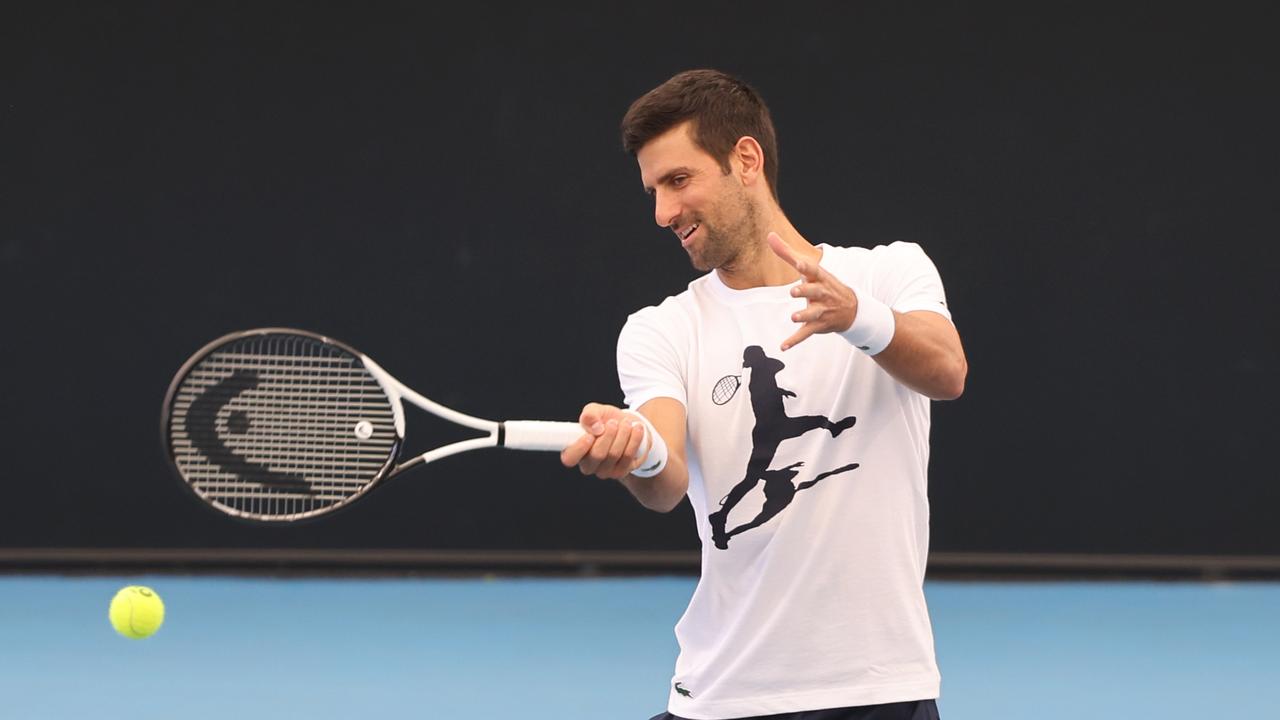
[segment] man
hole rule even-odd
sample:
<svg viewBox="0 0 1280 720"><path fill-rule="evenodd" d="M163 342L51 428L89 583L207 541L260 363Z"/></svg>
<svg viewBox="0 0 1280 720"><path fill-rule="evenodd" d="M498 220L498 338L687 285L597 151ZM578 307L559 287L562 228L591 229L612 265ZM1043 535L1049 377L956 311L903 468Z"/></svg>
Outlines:
<svg viewBox="0 0 1280 720"><path fill-rule="evenodd" d="M634 102L623 120L624 148L637 158L644 188L654 199L656 224L671 230L702 275L681 294L632 314L618 338L618 371L628 410L592 402L580 414L585 435L563 452L562 462L585 473L620 480L646 508L669 512L688 494L702 541L702 577L676 632L681 649L664 718L704 720L774 716L824 720L935 719L939 679L922 588L928 544L927 466L930 399L956 399L962 392L968 365L935 268L917 245L899 242L870 249L813 245L796 230L777 203L777 142L768 109L753 88L718 71L698 70L678 74Z"/></svg>

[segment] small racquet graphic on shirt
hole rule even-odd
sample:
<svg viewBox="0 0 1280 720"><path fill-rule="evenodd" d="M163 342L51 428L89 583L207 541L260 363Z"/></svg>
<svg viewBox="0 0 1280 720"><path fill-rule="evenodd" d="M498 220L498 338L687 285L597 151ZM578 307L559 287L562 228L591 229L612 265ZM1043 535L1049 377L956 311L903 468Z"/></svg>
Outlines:
<svg viewBox="0 0 1280 720"><path fill-rule="evenodd" d="M740 375L728 375L723 377L714 385L712 393L712 400L715 405L724 405L730 401L736 394L741 384Z"/></svg>

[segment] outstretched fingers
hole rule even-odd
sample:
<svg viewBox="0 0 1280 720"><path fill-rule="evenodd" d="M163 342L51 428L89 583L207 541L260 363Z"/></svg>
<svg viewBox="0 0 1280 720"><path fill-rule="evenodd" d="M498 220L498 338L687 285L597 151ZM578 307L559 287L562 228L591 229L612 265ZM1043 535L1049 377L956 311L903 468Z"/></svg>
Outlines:
<svg viewBox="0 0 1280 720"><path fill-rule="evenodd" d="M788 350L817 332L817 326L813 323L805 323L791 336L782 342L781 348L782 352Z"/></svg>
<svg viewBox="0 0 1280 720"><path fill-rule="evenodd" d="M796 254L781 238L777 232L770 232L767 237L767 242L774 253L794 268L810 281L816 280L821 269L817 264Z"/></svg>

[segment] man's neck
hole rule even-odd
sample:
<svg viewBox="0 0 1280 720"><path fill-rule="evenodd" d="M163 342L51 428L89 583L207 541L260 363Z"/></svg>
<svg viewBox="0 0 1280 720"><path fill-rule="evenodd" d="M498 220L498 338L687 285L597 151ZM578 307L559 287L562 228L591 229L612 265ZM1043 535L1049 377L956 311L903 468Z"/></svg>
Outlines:
<svg viewBox="0 0 1280 720"><path fill-rule="evenodd" d="M766 238L769 232L776 232L782 239L798 256L817 262L821 258L822 251L804 239L780 211L770 214L760 226L760 238L753 238L752 243L733 266L715 269L718 277L727 287L740 290L758 287L787 285L799 279L800 275L792 266L775 254L769 246Z"/></svg>

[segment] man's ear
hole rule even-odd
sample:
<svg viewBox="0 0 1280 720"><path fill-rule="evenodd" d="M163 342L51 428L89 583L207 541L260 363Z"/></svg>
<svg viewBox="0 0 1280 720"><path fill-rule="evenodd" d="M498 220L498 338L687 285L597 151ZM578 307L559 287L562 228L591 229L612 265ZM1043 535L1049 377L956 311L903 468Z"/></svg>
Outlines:
<svg viewBox="0 0 1280 720"><path fill-rule="evenodd" d="M730 154L733 169L745 186L749 186L762 180L764 176L764 152L757 140L750 136L742 136L735 144Z"/></svg>

